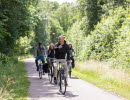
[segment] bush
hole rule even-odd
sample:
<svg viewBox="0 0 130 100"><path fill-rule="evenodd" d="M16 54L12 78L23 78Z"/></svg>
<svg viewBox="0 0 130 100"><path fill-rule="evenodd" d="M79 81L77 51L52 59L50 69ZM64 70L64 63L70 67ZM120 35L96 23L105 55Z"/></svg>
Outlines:
<svg viewBox="0 0 130 100"><path fill-rule="evenodd" d="M96 25L94 30L90 32L92 33L86 37L83 32L81 28L81 26L83 22L81 21L77 21L68 32L67 35L67 41L71 42L76 50L78 55L78 60L85 60L89 59L104 60L110 61L112 62L114 67L119 66L117 67L124 68L129 68L130 62L130 51L129 47L130 41L130 19L129 8L127 9L122 8L124 7L118 7L113 10L109 10L109 15L102 18L100 22Z"/></svg>

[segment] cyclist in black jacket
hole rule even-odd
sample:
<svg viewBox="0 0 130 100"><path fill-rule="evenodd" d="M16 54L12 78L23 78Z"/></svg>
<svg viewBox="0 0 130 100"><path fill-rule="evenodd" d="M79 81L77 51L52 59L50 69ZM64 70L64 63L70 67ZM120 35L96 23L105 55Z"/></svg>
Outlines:
<svg viewBox="0 0 130 100"><path fill-rule="evenodd" d="M48 53L48 58L55 58L55 46L52 42L49 46Z"/></svg>
<svg viewBox="0 0 130 100"><path fill-rule="evenodd" d="M57 60L57 62L61 62L62 66L64 67L67 79L68 79L68 73L67 64L67 60L69 60L70 59L69 56L70 58L69 53L69 47L65 40L64 41L65 37L63 36L59 36L58 39L58 43L55 44L55 57ZM56 79L57 77L57 66L55 66L54 69L54 83L57 83ZM66 58L67 55L67 59Z"/></svg>

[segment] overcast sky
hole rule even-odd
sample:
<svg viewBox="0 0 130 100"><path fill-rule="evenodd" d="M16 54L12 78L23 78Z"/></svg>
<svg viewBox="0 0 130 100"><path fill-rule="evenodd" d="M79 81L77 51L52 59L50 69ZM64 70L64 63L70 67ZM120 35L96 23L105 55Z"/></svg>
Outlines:
<svg viewBox="0 0 130 100"><path fill-rule="evenodd" d="M65 2L76 2L76 0L48 0L51 1L56 1L60 3L61 4Z"/></svg>

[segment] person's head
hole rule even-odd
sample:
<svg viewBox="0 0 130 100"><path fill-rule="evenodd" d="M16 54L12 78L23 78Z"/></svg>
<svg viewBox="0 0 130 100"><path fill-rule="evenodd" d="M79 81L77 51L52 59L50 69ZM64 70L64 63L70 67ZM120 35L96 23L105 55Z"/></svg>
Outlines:
<svg viewBox="0 0 130 100"><path fill-rule="evenodd" d="M69 48L72 48L72 44L71 43L67 45L69 45Z"/></svg>
<svg viewBox="0 0 130 100"><path fill-rule="evenodd" d="M52 42L49 46L49 50L54 50L55 46Z"/></svg>
<svg viewBox="0 0 130 100"><path fill-rule="evenodd" d="M39 42L38 44L41 49L43 46L42 42Z"/></svg>
<svg viewBox="0 0 130 100"><path fill-rule="evenodd" d="M64 41L65 37L63 36L59 36L58 39L59 44L60 43L64 43Z"/></svg>

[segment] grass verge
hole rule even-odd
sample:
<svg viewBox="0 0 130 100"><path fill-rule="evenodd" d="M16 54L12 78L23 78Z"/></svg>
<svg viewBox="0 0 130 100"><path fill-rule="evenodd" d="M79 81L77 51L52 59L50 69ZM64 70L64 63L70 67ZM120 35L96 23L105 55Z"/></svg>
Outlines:
<svg viewBox="0 0 130 100"><path fill-rule="evenodd" d="M16 64L10 64L2 66L0 66L0 100L25 100L27 99L28 91L29 84L30 84L26 75L26 70L24 66L24 63L21 61Z"/></svg>
<svg viewBox="0 0 130 100"><path fill-rule="evenodd" d="M102 62L91 61L87 61L85 62L81 62L76 64L76 67L73 71L73 75L77 77L78 78L85 80L92 83L93 84L99 87L107 90L114 93L119 94L119 95L124 97L128 99L129 100L130 100L130 75L128 73L124 73L124 72L118 69L113 69L109 67L108 66L106 63Z"/></svg>

